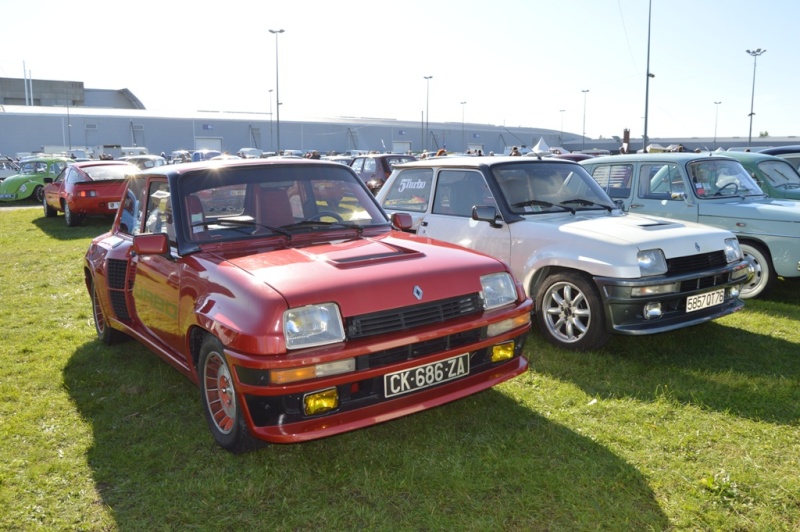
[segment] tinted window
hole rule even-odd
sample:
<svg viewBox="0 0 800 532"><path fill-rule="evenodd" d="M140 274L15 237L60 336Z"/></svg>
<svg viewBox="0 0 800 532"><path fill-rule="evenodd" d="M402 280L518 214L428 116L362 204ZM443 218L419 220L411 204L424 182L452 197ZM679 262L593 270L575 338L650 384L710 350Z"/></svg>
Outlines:
<svg viewBox="0 0 800 532"><path fill-rule="evenodd" d="M402 171L394 180L383 203L383 207L388 210L397 210L417 212L426 212L430 201L433 173L433 169L411 169Z"/></svg>

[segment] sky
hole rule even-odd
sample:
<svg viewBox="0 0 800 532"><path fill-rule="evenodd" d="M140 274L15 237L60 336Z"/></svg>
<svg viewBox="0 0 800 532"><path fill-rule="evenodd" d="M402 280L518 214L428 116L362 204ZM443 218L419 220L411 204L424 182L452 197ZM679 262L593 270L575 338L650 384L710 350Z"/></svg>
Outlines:
<svg viewBox="0 0 800 532"><path fill-rule="evenodd" d="M80 81L89 89L129 89L150 111L177 112L198 110L277 113L277 94L281 95L280 120L356 117L424 121L487 124L509 127L538 127L607 139L629 129L632 138L642 138L646 114L648 138L737 137L748 139L753 104L752 137L766 131L771 138L800 135L799 1L791 0L509 0L499 3L469 0L406 0L391 2L347 0L259 1L230 0L213 5L182 0L121 2L86 0L0 0L5 25L0 35L0 76L7 77ZM755 59L746 50L767 50ZM268 30L284 30L277 37Z"/></svg>

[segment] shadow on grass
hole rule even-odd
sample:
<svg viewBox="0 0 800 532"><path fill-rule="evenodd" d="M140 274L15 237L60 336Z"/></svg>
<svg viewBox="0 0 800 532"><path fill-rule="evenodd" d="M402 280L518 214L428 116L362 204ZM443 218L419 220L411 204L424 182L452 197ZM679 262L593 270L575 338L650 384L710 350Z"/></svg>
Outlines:
<svg viewBox="0 0 800 532"><path fill-rule="evenodd" d="M78 227L68 227L65 222L63 214L59 214L56 218L48 218L43 215L34 219L31 222L44 233L53 238L60 240L65 240L80 239L97 236L109 230L113 223L113 218L101 216L86 217Z"/></svg>
<svg viewBox="0 0 800 532"><path fill-rule="evenodd" d="M669 529L669 524L641 473L602 446L531 411L498 391L490 390L441 407L359 431L303 444L272 445L245 455L233 456L214 445L203 418L196 387L134 341L111 348L92 341L78 348L64 369L64 386L93 433L94 443L87 456L102 502L111 509L119 529L154 528L307 529L382 529L405 530L455 529L488 530L612 529Z"/></svg>
<svg viewBox="0 0 800 532"><path fill-rule="evenodd" d="M693 404L702 408L722 412L729 412L744 418L788 425L800 424L800 355L795 342L780 338L790 335L800 314L797 303L800 298L800 282L783 281L766 299L747 302L745 311L725 319L657 335L616 337L601 351L590 353L574 353L554 348L542 340L535 330L526 348L535 371L569 381L581 387L587 394L602 397L629 397L644 401L654 400L665 396L682 404ZM770 328L762 333L745 328L751 320L763 319Z"/></svg>

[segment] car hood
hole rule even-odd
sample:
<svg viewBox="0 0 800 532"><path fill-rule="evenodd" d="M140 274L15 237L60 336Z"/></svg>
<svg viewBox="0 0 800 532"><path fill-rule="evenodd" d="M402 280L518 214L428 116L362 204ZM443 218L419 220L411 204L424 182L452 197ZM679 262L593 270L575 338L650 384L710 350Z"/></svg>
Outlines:
<svg viewBox="0 0 800 532"><path fill-rule="evenodd" d="M734 237L729 231L689 222L639 214L583 215L579 213L569 222L552 220L560 233L567 233L569 241L579 244L582 240L591 249L596 248L600 242L610 248L615 247L624 248L635 246L639 251L658 248L663 250L667 258L690 255L701 251L705 252L724 249L724 239Z"/></svg>
<svg viewBox="0 0 800 532"><path fill-rule="evenodd" d="M704 200L699 202L698 212L700 217L718 217L733 218L738 221L747 220L793 222L800 223L800 202L787 199L760 198L755 200L749 199L734 201Z"/></svg>
<svg viewBox="0 0 800 532"><path fill-rule="evenodd" d="M392 236L357 239L304 247L296 247L258 252L234 257L223 257L227 263L246 272L258 281L268 285L281 294L291 307L330 301L337 302L345 316L419 304L480 291L480 275L507 270L499 261L481 254L424 238L397 232Z"/></svg>

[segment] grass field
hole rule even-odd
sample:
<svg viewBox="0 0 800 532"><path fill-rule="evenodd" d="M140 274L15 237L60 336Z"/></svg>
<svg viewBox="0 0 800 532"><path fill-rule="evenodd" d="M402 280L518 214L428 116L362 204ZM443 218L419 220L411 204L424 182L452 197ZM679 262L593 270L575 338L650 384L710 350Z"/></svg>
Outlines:
<svg viewBox="0 0 800 532"><path fill-rule="evenodd" d="M533 332L527 345L532 371L493 389L443 407L359 431L305 444L275 445L237 457L217 448L207 430L196 387L135 342L109 347L96 341L80 262L91 238L107 229L109 221L94 218L78 228L66 228L62 217L46 219L38 208L0 212L0 530L163 530L206 529L255 530L800 530L800 281L782 281L767 298L748 302L744 311L709 324L664 335L616 338L602 351L579 354L553 348Z"/></svg>

